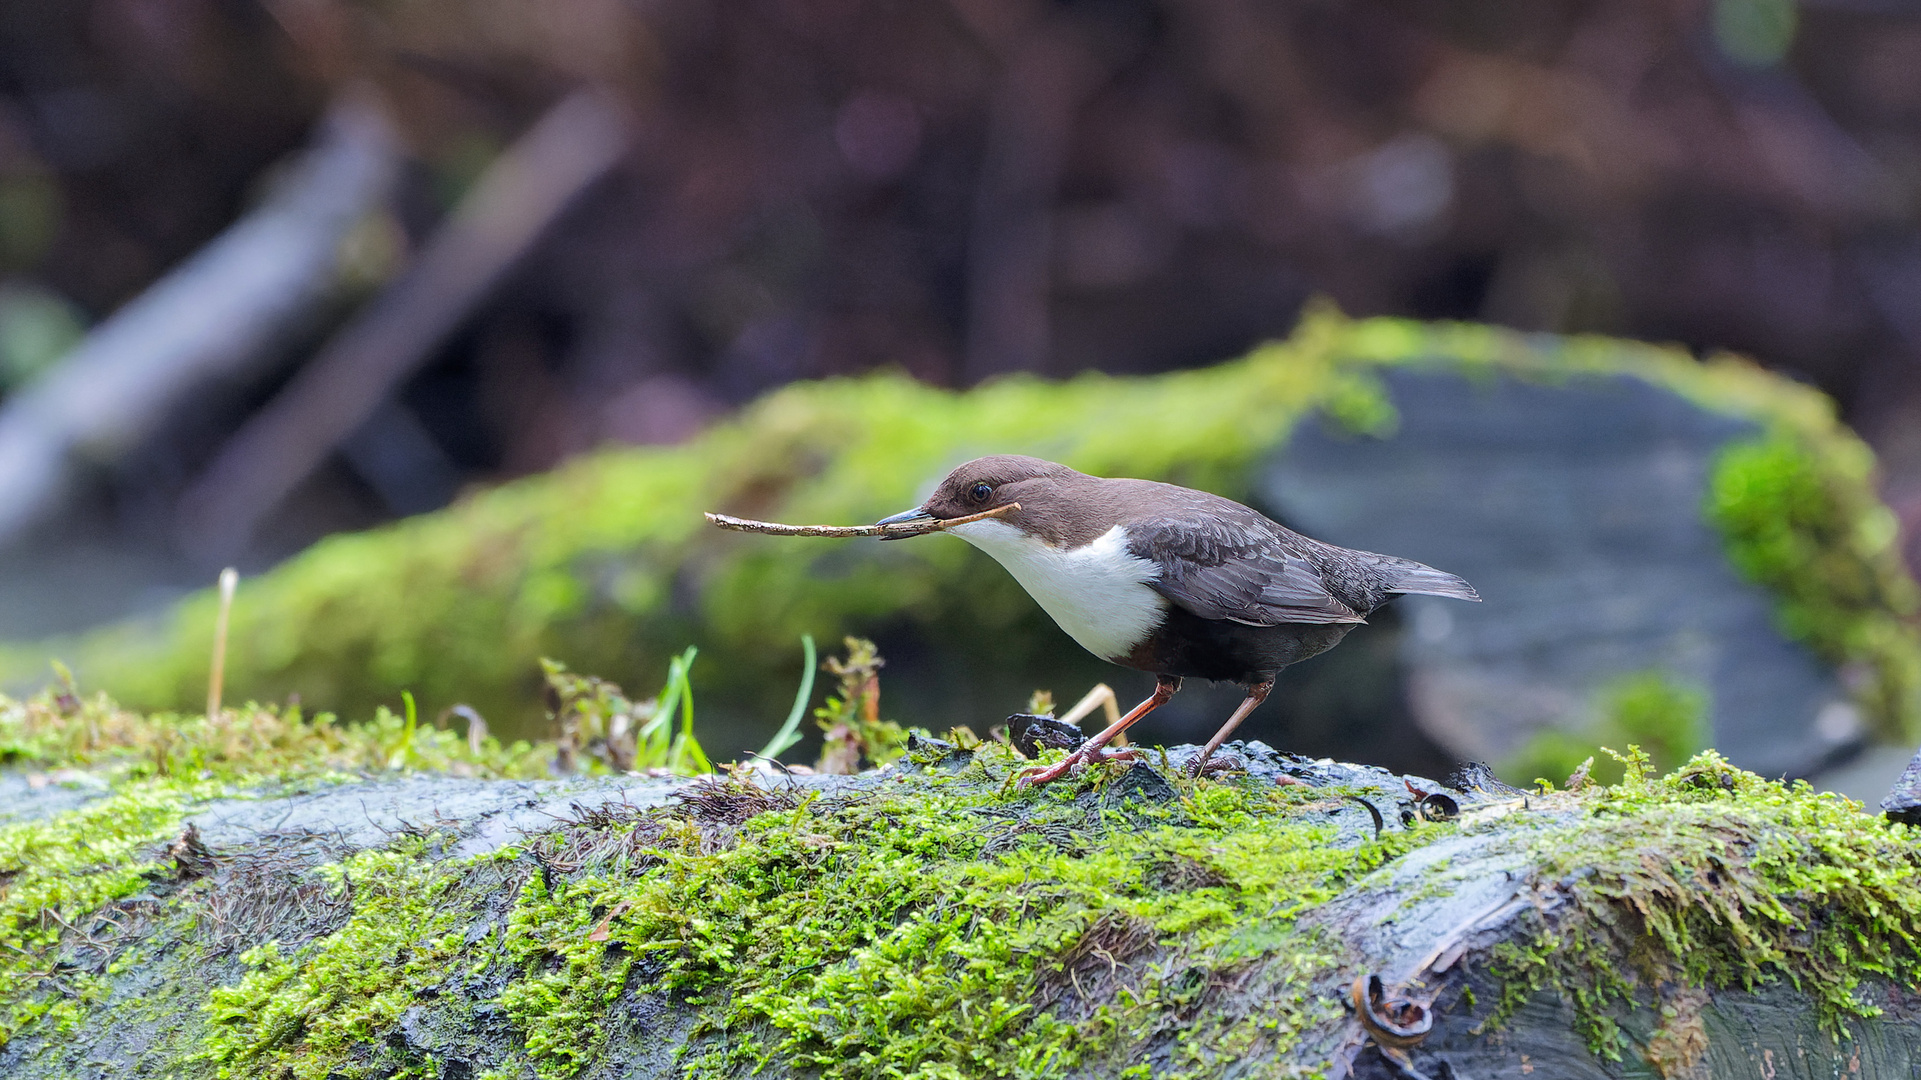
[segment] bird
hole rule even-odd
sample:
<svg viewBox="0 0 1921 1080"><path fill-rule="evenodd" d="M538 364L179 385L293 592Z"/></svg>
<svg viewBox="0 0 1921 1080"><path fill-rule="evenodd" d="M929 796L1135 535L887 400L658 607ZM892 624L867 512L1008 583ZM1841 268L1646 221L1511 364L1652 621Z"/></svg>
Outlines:
<svg viewBox="0 0 1921 1080"><path fill-rule="evenodd" d="M1038 457L993 454L954 468L919 507L882 519L881 526L908 524L951 533L996 559L1068 636L1100 659L1155 675L1156 687L1150 696L1054 765L1027 770L1021 782L1038 785L1057 779L1078 764L1125 756L1104 749L1116 736L1173 697L1187 677L1239 684L1246 693L1242 701L1189 767L1197 773L1222 742L1269 695L1280 670L1330 649L1395 595L1417 593L1481 602L1477 591L1461 577L1407 559L1340 547L1303 536L1240 502L1202 491L1149 480L1096 477ZM995 515L942 528L939 523L998 511Z"/></svg>

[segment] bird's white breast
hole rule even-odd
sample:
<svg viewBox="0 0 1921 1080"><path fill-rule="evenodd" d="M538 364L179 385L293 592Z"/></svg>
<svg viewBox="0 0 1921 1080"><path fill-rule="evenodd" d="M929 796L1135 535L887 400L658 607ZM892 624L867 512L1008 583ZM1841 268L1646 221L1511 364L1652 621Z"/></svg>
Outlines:
<svg viewBox="0 0 1921 1080"><path fill-rule="evenodd" d="M948 529L997 560L1071 637L1095 655L1109 660L1125 655L1164 619L1168 602L1146 584L1157 577L1157 566L1128 552L1125 530L1118 525L1088 544L1075 548L1056 547L1022 530L999 521L985 520Z"/></svg>

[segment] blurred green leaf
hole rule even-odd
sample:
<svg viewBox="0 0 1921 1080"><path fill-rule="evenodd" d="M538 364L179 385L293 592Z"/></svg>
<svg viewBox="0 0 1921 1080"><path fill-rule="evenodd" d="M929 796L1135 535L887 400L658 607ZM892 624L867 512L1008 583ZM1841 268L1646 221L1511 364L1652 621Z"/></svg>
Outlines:
<svg viewBox="0 0 1921 1080"><path fill-rule="evenodd" d="M1795 0L1716 0L1713 13L1713 30L1717 45L1724 54L1741 63L1759 67L1779 62L1793 44L1798 22L1798 12Z"/></svg>
<svg viewBox="0 0 1921 1080"><path fill-rule="evenodd" d="M75 307L57 294L32 284L15 282L0 285L0 390L12 390L26 383L64 356L82 337L85 329L80 314Z"/></svg>

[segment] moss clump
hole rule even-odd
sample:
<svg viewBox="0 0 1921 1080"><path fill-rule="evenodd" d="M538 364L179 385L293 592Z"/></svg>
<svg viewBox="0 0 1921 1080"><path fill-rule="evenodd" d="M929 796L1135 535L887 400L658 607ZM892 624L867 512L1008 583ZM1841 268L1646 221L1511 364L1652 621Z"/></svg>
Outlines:
<svg viewBox="0 0 1921 1080"><path fill-rule="evenodd" d="M236 985L214 989L205 1007L211 1029L200 1057L218 1066L218 1077L292 1076L301 1080L325 1080L340 1063L379 1055L385 1037L426 989L446 982L448 965L463 953L466 913L442 901L459 880L461 867L438 866L422 859L428 840L409 836L390 849L365 851L320 871L337 892L352 894L353 914L342 928L285 956L276 942L260 944L242 957L253 970ZM392 1062L379 1075L432 1077L436 1073L414 1071L412 1062Z"/></svg>
<svg viewBox="0 0 1921 1080"><path fill-rule="evenodd" d="M1314 1073L1343 1021L1338 992L1358 965L1327 903L1382 887L1400 856L1463 830L1497 830L1487 844L1516 854L1547 914L1487 960L1505 989L1491 1011L1494 1024L1546 987L1568 998L1596 1055L1618 1059L1632 1048L1619 1019L1634 1008L1665 1017L1650 1051L1679 1061L1699 1051L1698 990L1794 985L1831 1025L1872 1012L1853 993L1869 977L1910 984L1921 975L1921 844L1845 800L1743 774L1708 752L1662 780L1647 779L1645 755L1631 754L1625 782L1581 795L1551 795L1524 814L1340 840L1327 823L1328 791L1204 780L1164 803L1109 800L1100 786L1000 795L997 780L1015 762L990 744L962 774L883 777L840 795L770 791L733 781L690 790L674 810L592 813L531 840L518 857L434 863L426 840L355 858L340 880L372 881L345 927L290 954L262 951L260 969L214 999L207 1055L235 1076L432 1075L431 1051L405 1049L393 1030L406 1009L466 1008L490 986L516 1037L466 1059L471 1067L565 1079L603 1060L611 1017L691 1011L699 1021L639 1039L670 1039L681 1075L972 1076L1108 1075L1144 1065L1156 1076L1214 1076L1228 1059ZM515 899L502 922L488 921L490 891L467 883L490 866Z"/></svg>
<svg viewBox="0 0 1921 1080"><path fill-rule="evenodd" d="M1896 517L1874 496L1870 481L1873 463L1865 447L1830 421L1827 431L1773 431L1762 438L1727 446L1716 464L1708 500L1707 514L1727 538L1731 562L1746 576L1775 592L1781 629L1831 663L1854 668L1857 697L1886 738L1906 740L1921 737L1921 597L1898 554Z"/></svg>
<svg viewBox="0 0 1921 1080"><path fill-rule="evenodd" d="M719 1076L759 1070L820 1076L1036 1076L1088 1065L1111 1071L1155 1055L1158 1075L1214 1076L1222 1060L1253 1052L1274 1058L1340 1014L1331 990L1347 954L1337 939L1301 921L1316 906L1444 828L1336 844L1323 793L1249 783L1197 785L1169 803L1118 801L1063 788L1004 797L999 781L1017 759L990 745L963 774L878 778L845 795L800 795L729 780L687 790L678 806L662 811L598 810L531 840L523 851L466 860L434 860L432 838L408 837L391 850L363 853L329 872L353 897L353 915L335 932L289 951L266 945L248 954L255 970L206 1004L211 1027L200 1057L224 1075L291 1077L437 1075L432 1053L393 1035L407 1010L498 1010L513 1023L515 1039L466 1059L469 1067L563 1079L599 1060L622 997L637 994L697 1011L702 1018L676 1056L685 1076ZM1252 971L1269 986L1259 999L1206 1008ZM516 897L501 924L487 918L503 891Z"/></svg>
<svg viewBox="0 0 1921 1080"><path fill-rule="evenodd" d="M1094 473L1162 479L1245 497L1259 465L1306 416L1325 415L1355 430L1388 436L1395 420L1377 374L1395 366L1542 380L1632 376L1756 424L1813 463L1818 496L1795 535L1810 539L1761 573L1830 661L1862 667L1864 708L1886 732L1913 728L1914 635L1899 624L1904 586L1868 480L1867 455L1819 394L1731 358L1699 363L1682 350L1607 339L1529 335L1478 325L1347 319L1318 306L1290 338L1213 368L1131 380L1090 374L1059 383L1018 376L956 394L891 375L795 385L769 396L683 448L605 452L372 533L331 538L242 589L234 609L229 678L238 695L276 701L293 692L348 715L364 715L411 687L429 715L464 700L506 730L530 730L540 715L536 658L549 655L631 686L648 681L691 641L706 659L695 678L718 750L754 744L780 714L799 638L904 628L960 669L1004 672L1014 688L1057 682L1077 656L1013 582L961 543L936 540L871 548L717 535L701 521L702 509L807 521L870 521L914 503L921 485L964 458L987 452L1037 453ZM210 590L163 617L15 652L9 678L43 670L49 652L65 656L88 678L142 708L192 708L203 692L216 600ZM1770 520L1772 487L1735 484L1728 464L1714 502L1738 564L1751 565L1748 522Z"/></svg>
<svg viewBox="0 0 1921 1080"><path fill-rule="evenodd" d="M1674 995L1689 988L1748 989L1783 981L1810 997L1827 1028L1840 1038L1845 1019L1877 1013L1854 996L1863 979L1879 976L1907 986L1921 979L1921 847L1913 830L1862 812L1859 803L1813 790L1804 782L1781 784L1735 769L1710 750L1663 779L1647 778L1645 756L1628 755L1629 776L1618 785L1571 799L1577 814L1558 825L1514 834L1535 867L1531 878L1544 911L1532 940L1496 947L1491 968L1506 987L1492 1019L1497 1024L1543 987L1553 987L1574 1003L1581 1028L1595 1054L1618 1060L1629 1047L1616 1006L1650 1005L1677 1009Z"/></svg>
<svg viewBox="0 0 1921 1080"><path fill-rule="evenodd" d="M111 796L46 820L0 827L0 1046L32 1024L46 1024L62 1032L83 1021L88 1007L101 1000L106 957L104 948L93 969L57 962L63 943L111 929L112 921L100 922L107 905L141 891L161 869L153 860L157 844L179 832L185 803L207 794L211 785L152 781L131 784Z"/></svg>
<svg viewBox="0 0 1921 1080"><path fill-rule="evenodd" d="M665 809L601 803L499 852L456 859L438 826L402 831L380 849L317 855L261 888L298 889L328 917L241 921L255 935L227 942L110 933L116 902L141 891L152 925L183 935L255 856L164 848L205 800L245 793L246 774L188 780L155 774L139 756L96 759L123 776L115 793L42 821L0 826L0 1033L9 1038L95 1022L111 978L163 950L245 950L246 971L169 1001L192 1012L192 1053L166 1063L169 1074L309 1078L467 1075L569 1077L606 1065L612 1042L687 1076L867 1076L1218 1075L1228 1062L1278 1075L1316 1075L1339 1049L1342 987L1374 964L1343 919L1376 919L1385 893L1414 923L1464 875L1514 867L1542 912L1486 961L1502 984L1494 1021L1548 987L1568 997L1596 1054L1626 1055L1625 1012L1665 1009L1650 1053L1681 1064L1700 1054L1699 990L1791 985L1813 1001L1832 1030L1871 1011L1856 994L1863 980L1921 981L1921 847L1915 833L1806 786L1767 782L1704 752L1662 780L1631 750L1620 785L1534 797L1525 808L1472 807L1459 821L1368 828L1346 793L1392 806L1401 786L1350 791L1109 767L1036 791L1004 787L1019 759L988 743L812 789L721 779L681 788ZM1437 840L1455 845L1448 860L1422 860L1410 890L1406 857ZM221 760L207 748L179 747L175 759ZM74 733L44 729L54 746Z"/></svg>
<svg viewBox="0 0 1921 1080"><path fill-rule="evenodd" d="M1173 807L1087 812L1064 790L1035 795L1014 818L1007 800L963 778L855 800L817 800L754 817L723 850L709 851L671 828L635 852L641 861L592 866L551 886L530 878L510 923L506 947L527 974L501 996L544 1076L567 1077L595 1053L596 1017L637 977L657 991L708 1002L715 1045L686 1062L691 1076L721 1076L773 1065L821 1076L1026 1076L1118 1061L1176 1024L1175 1014L1205 991L1209 975L1264 957L1292 956L1299 998L1333 970L1342 950L1298 925L1300 915L1410 845L1407 833L1351 848L1328 843L1333 834L1281 791L1208 785ZM1328 1008L1295 1002L1266 1017L1257 1036L1269 1052L1283 1050ZM1172 858L1216 867L1208 884L1183 891L1152 888L1154 869ZM1198 1058L1168 1072L1207 1066Z"/></svg>
<svg viewBox="0 0 1921 1080"><path fill-rule="evenodd" d="M1672 770L1706 747L1709 735L1707 694L1697 687L1679 682L1664 671L1652 670L1618 677L1600 689L1600 719L1590 728L1577 734L1550 728L1535 734L1516 755L1503 763L1502 774L1517 778L1537 778L1559 784L1578 773L1588 782L1610 784L1619 782L1625 774L1619 760L1606 747L1634 745L1645 749L1655 769Z"/></svg>
<svg viewBox="0 0 1921 1080"><path fill-rule="evenodd" d="M122 708L103 694L81 695L65 675L57 685L26 701L0 696L0 764L43 770L29 775L33 785L64 784L98 796L80 808L39 820L0 826L0 1046L33 1026L77 1024L101 998L107 972L127 955L119 928L129 917L108 911L115 902L198 873L165 853L192 808L218 796L244 795L266 783L313 782L395 772L431 771L476 777L526 778L550 776L555 746L469 738L380 709L369 723L348 726L325 714L307 720L298 710L250 705L215 716L146 715ZM81 941L84 964L65 955Z"/></svg>
<svg viewBox="0 0 1921 1080"><path fill-rule="evenodd" d="M345 725L328 712L307 718L298 707L251 704L215 715L144 714L121 707L103 692L85 697L67 681L24 700L0 696L0 764L45 769L88 767L136 777L190 777L242 782L330 773L363 774L390 771L431 771L478 777L533 778L551 776L555 745L521 741L505 744L490 736L471 738L380 706L369 722Z"/></svg>

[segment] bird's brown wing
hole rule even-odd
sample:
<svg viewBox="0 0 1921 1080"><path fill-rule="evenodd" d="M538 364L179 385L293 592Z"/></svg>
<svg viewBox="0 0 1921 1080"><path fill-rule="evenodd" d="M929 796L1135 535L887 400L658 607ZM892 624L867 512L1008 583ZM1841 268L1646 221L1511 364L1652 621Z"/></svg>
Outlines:
<svg viewBox="0 0 1921 1080"><path fill-rule="evenodd" d="M1248 512L1250 520L1217 517L1200 523L1189 520L1178 523L1153 520L1127 523L1129 550L1138 557L1154 560L1163 568L1161 578L1148 584L1173 603L1205 619L1227 619L1252 625L1356 623L1366 620L1330 592L1313 564L1288 549L1274 525Z"/></svg>

